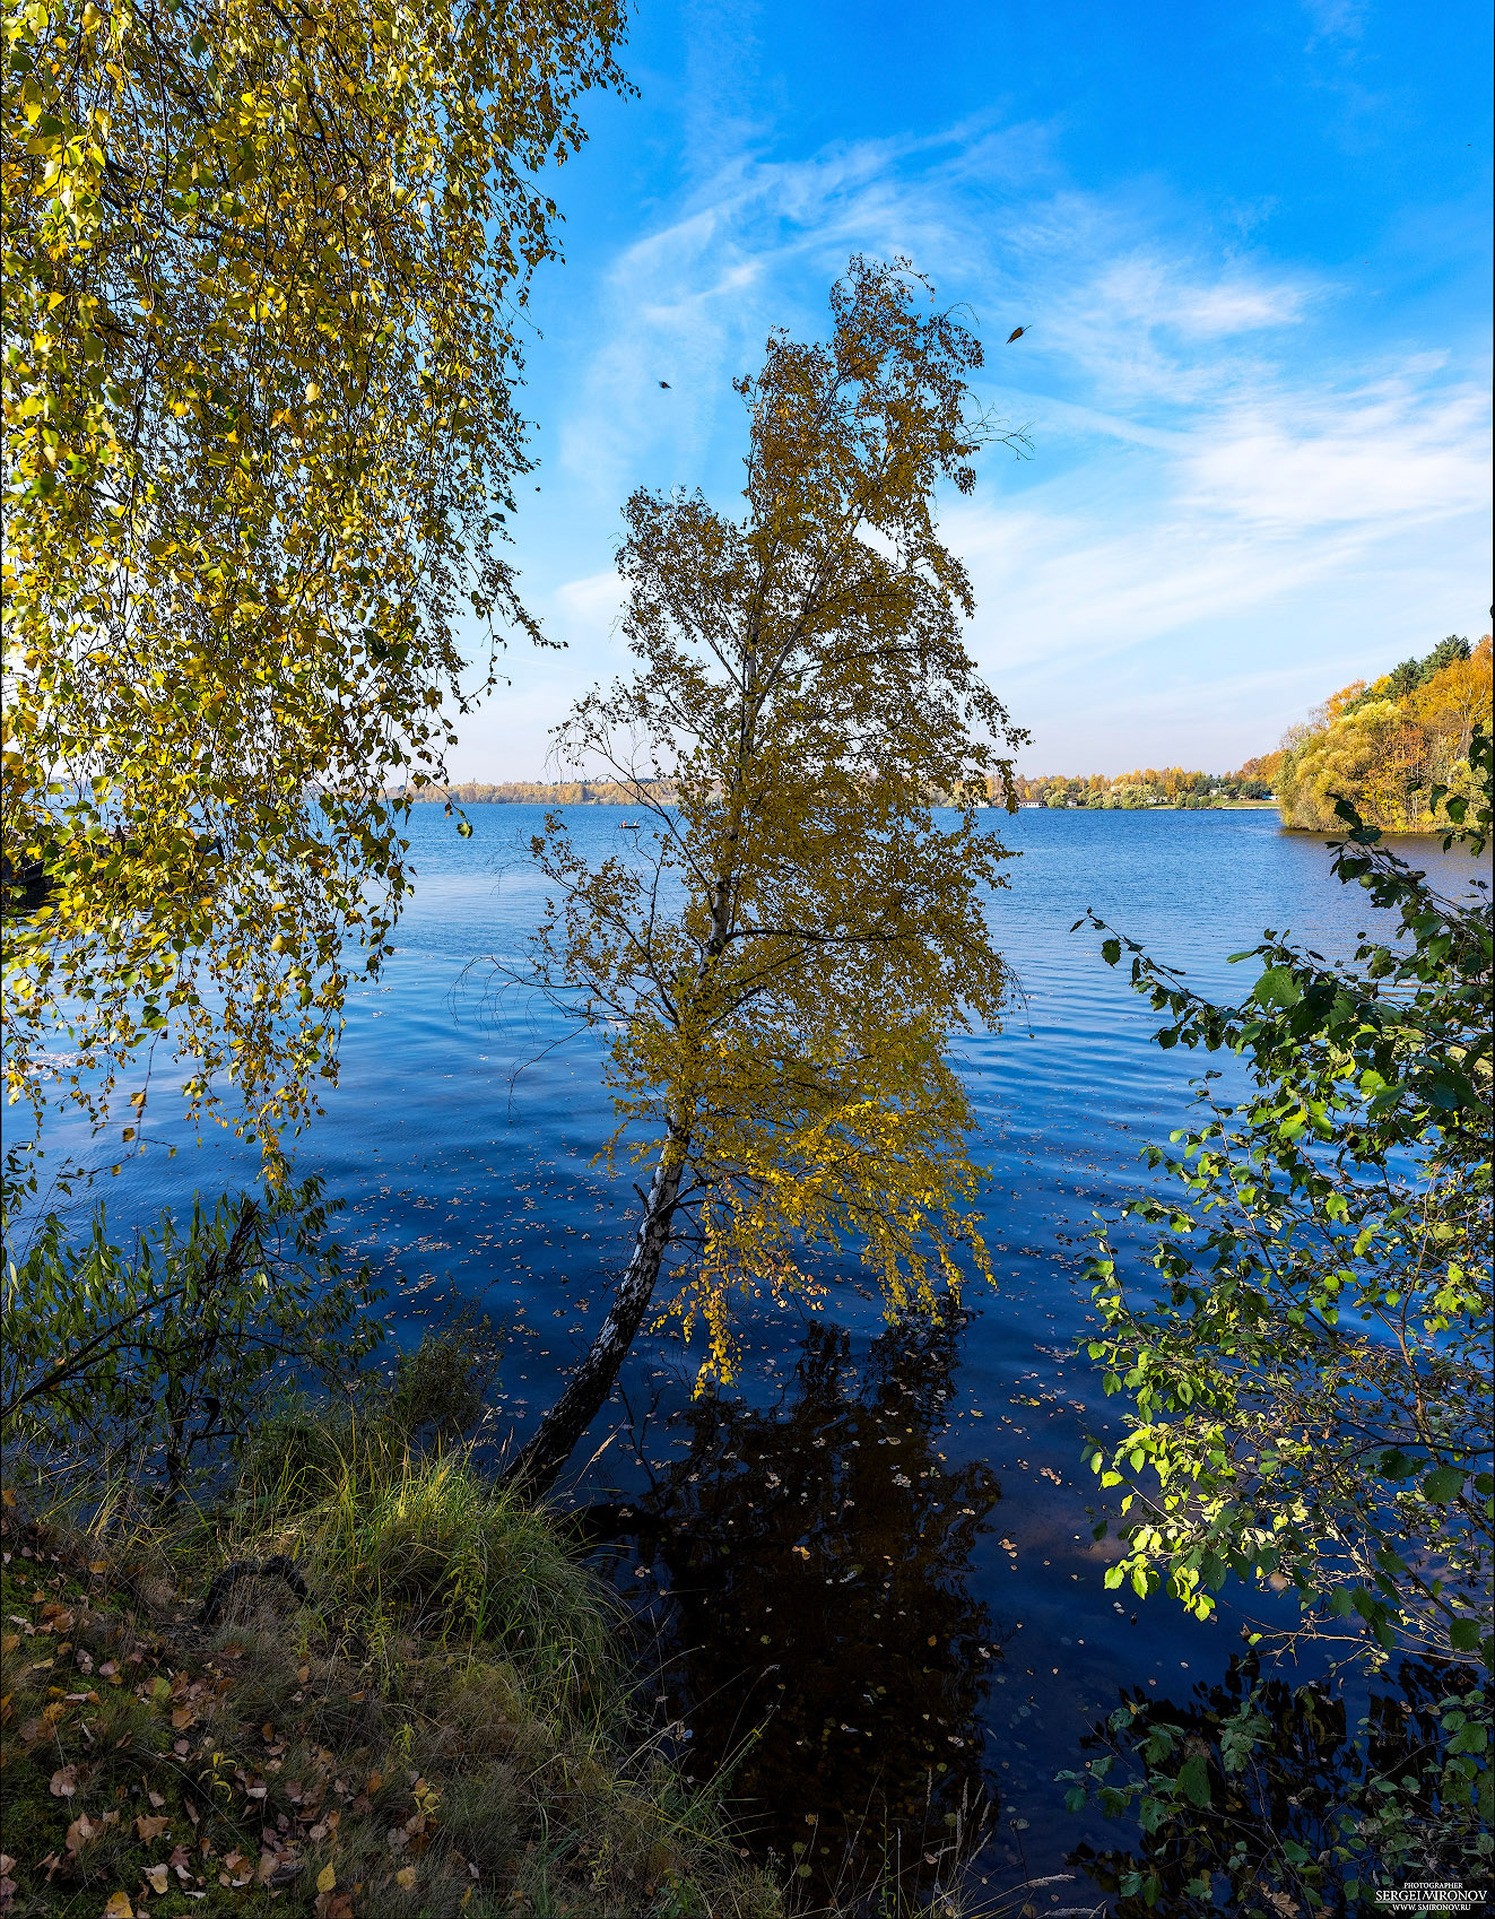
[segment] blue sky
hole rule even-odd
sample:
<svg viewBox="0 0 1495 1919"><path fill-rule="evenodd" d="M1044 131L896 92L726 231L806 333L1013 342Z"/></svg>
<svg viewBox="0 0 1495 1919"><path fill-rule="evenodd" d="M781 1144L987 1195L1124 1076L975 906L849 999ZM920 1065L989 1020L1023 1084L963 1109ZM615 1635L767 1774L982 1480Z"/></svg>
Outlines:
<svg viewBox="0 0 1495 1919"><path fill-rule="evenodd" d="M1489 624L1490 16L1484 0L1417 7L1366 0L1255 0L1248 6L1111 0L920 0L895 6L808 0L642 0L625 60L640 97L592 103L590 146L555 177L568 259L537 287L527 393L541 468L522 495L514 548L528 599L565 652L509 651L509 684L462 726L458 777L545 777L547 732L583 686L624 666L612 563L622 501L635 484L701 486L724 508L736 504L744 422L730 379L756 365L769 326L822 333L827 289L853 251L910 254L946 303L968 302L989 349L978 398L1032 431L1033 459L988 453L974 498L944 503L945 534L970 565L980 601L969 642L987 677L1034 738L1024 770L1105 771L1176 761L1222 770L1274 745L1283 730L1340 683Z"/></svg>

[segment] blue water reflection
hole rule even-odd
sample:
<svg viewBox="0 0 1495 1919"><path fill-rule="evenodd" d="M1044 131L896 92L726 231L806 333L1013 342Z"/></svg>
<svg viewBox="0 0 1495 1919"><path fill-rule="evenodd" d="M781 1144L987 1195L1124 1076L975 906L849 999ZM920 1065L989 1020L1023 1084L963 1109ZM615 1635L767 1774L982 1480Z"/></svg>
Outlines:
<svg viewBox="0 0 1495 1919"><path fill-rule="evenodd" d="M1333 883L1323 841L1282 833L1272 812L1026 812L992 827L1018 853L994 917L1021 988L1004 1031L967 1037L960 1048L991 1180L985 1208L999 1286L967 1298L971 1315L919 1438L924 1471L964 1491L959 1563L926 1570L902 1645L896 1609L843 1606L844 1630L812 1633L816 1711L827 1728L860 1726L885 1667L904 1718L925 1669L936 1722L912 1727L921 1748L947 1741L942 1788L987 1782L999 1795L995 1872L1054 1870L1079 1833L1051 1780L1123 1682L1179 1695L1222 1676L1240 1638L1237 1614L1198 1626L1161 1599L1139 1608L1101 1588L1109 1551L1090 1537L1096 1494L1080 1451L1108 1416L1093 1369L1069 1356L1087 1315L1078 1276L1092 1219L1140 1185L1139 1147L1182 1122L1199 1059L1149 1043L1158 1020L1072 923L1090 907L1213 994L1237 996L1252 982L1225 959L1272 926L1329 955L1347 954L1372 913L1363 891ZM522 859L538 808L474 806L469 840L433 805L414 809L416 892L386 976L351 1006L340 1082L299 1154L346 1204L342 1236L392 1277L390 1324L401 1339L460 1300L512 1328L502 1414L521 1435L591 1335L633 1233L631 1173L594 1162L612 1127L594 1041L547 1050L561 1030L533 1005L494 1015L473 962L521 953L542 893ZM615 1575L676 1632L677 1658L661 1690L667 1710L689 1709L698 1748L709 1762L762 1725L748 1780L762 1832L786 1847L802 1800L817 1775L829 1793L868 1795L894 1740L886 1714L855 1786L856 1742L828 1740L819 1770L805 1765L806 1713L783 1711L761 1684L775 1657L773 1607L803 1607L807 1563L828 1586L845 1573L714 1455L707 1473L750 1555L753 1511L764 1513L755 1580L732 1585L739 1674L705 1641L711 1553L702 1542L701 1409L691 1404L696 1359L668 1336L645 1338L626 1366L618 1401L580 1452L568 1500L649 1507L651 1531L624 1535ZM744 1373L719 1428L749 1435L726 1465L756 1458L764 1485L784 1434L804 1476L804 1354L825 1348L793 1309L761 1306L744 1325ZM842 1370L827 1400L826 1445L858 1446L889 1477L880 1508L898 1511L899 1399L871 1389L882 1319L870 1292L848 1271L827 1312ZM199 1144L158 1117L145 1156L127 1163L110 1201L126 1216L254 1179L254 1153L221 1136ZM582 851L628 851L618 809L580 808L570 820ZM1404 851L1461 888L1470 862L1418 841ZM925 1657L941 1581L964 1625ZM874 1569L899 1557L886 1524L876 1546L836 1548ZM940 1697L958 1698L959 1729L942 1729ZM971 1670L952 1676L949 1647L958 1636ZM876 1611L878 1642L854 1643ZM670 1543L670 1485L681 1530Z"/></svg>

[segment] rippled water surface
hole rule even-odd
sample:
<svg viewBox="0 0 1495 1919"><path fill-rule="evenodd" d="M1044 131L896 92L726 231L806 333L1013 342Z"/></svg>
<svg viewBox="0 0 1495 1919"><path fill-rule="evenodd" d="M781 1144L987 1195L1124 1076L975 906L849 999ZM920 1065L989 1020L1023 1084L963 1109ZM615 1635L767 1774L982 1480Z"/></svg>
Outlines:
<svg viewBox="0 0 1495 1919"><path fill-rule="evenodd" d="M691 1400L696 1360L668 1335L640 1341L607 1415L581 1450L566 1500L607 1510L602 1564L669 1637L656 1684L663 1718L681 1714L703 1765L734 1757L736 1786L759 1838L813 1869L842 1850L843 1829L882 1818L941 1823L975 1792L995 1798L994 1879L1056 1871L1086 1826L1065 1813L1053 1778L1124 1684L1181 1700L1222 1678L1239 1641L1240 1615L1198 1626L1160 1597L1139 1607L1102 1589L1108 1548L1092 1539L1095 1493L1080 1450L1107 1418L1096 1375L1071 1350L1085 1323L1084 1234L1142 1180L1138 1148L1182 1122L1193 1060L1149 1043L1157 1019L1072 923L1089 906L1209 991L1238 996L1251 982L1225 958L1275 927L1330 955L1347 952L1370 913L1363 891L1333 883L1324 842L1280 831L1274 812L1028 812L993 824L1016 853L994 919L1022 989L1005 1030L966 1039L961 1048L991 1179L986 1210L999 1287L969 1294L967 1324L918 1339L890 1336L853 1270L821 1316L765 1308L747 1325L744 1375L729 1400ZM342 1231L393 1277L389 1314L400 1336L463 1301L511 1328L502 1411L522 1432L595 1328L633 1232L631 1179L592 1164L611 1127L596 1052L574 1045L546 1052L556 1032L522 1009L494 1014L469 963L521 948L541 896L518 856L539 810L477 805L465 842L435 806L415 809L416 894L385 980L352 1008L340 1084L300 1154L347 1204ZM120 1202L141 1210L253 1176L242 1152L220 1142L169 1160L157 1146L125 1172ZM594 852L627 844L616 808L585 808L571 816L578 844ZM1462 883L1470 864L1417 841L1401 850Z"/></svg>

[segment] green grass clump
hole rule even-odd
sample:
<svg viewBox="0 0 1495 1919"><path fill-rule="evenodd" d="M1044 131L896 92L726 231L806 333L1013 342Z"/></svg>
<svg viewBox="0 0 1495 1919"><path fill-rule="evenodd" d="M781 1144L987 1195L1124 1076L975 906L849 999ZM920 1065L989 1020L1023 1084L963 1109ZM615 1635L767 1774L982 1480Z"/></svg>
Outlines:
<svg viewBox="0 0 1495 1919"><path fill-rule="evenodd" d="M248 1474L239 1505L255 1528L233 1548L241 1554L283 1553L294 1557L317 1588L336 1595L343 1626L376 1646L407 1631L442 1644L482 1644L523 1654L528 1671L568 1696L593 1694L610 1673L611 1603L605 1589L576 1562L547 1516L475 1474L462 1451L419 1456L377 1426L363 1432L351 1426L342 1434L319 1433L312 1446L294 1441L273 1482L257 1484ZM291 1439L284 1421L277 1437Z"/></svg>
<svg viewBox="0 0 1495 1919"><path fill-rule="evenodd" d="M221 1511L168 1532L149 1525L99 1532L7 1501L3 1511L4 1671L0 1727L7 1893L14 1915L211 1915L265 1908L332 1919L780 1919L783 1901L771 1878L744 1864L712 1799L690 1789L630 1723L628 1678L614 1651L615 1602L571 1555L548 1518L487 1485L459 1452L415 1455L390 1423L340 1428L292 1417L266 1433ZM225 1563L292 1554L310 1594L304 1601L280 1578L241 1578L213 1627L195 1619L212 1574Z"/></svg>

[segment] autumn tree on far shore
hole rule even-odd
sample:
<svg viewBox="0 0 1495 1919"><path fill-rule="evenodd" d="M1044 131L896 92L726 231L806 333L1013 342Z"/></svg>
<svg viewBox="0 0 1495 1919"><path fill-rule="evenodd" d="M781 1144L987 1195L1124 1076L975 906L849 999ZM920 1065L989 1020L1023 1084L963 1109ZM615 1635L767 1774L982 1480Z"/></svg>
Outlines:
<svg viewBox="0 0 1495 1919"><path fill-rule="evenodd" d="M1487 634L1475 647L1459 636L1448 636L1423 659L1410 658L1373 683L1356 680L1326 700L1309 725L1292 730L1285 739L1277 777L1284 824L1321 833L1338 830L1338 802L1350 803L1368 824L1384 832L1431 832L1437 828L1431 800L1435 787L1466 795L1471 790L1470 745L1475 727L1482 722L1488 733L1492 715L1491 640Z"/></svg>
<svg viewBox="0 0 1495 1919"><path fill-rule="evenodd" d="M1006 855L984 811L990 781L1006 786L1016 733L961 640L973 603L967 574L936 532L933 495L942 478L968 492L978 447L1003 435L971 407L967 383L981 346L907 268L856 260L832 294L833 338L824 345L771 336L761 373L738 384L748 412L746 512L730 518L701 499L639 491L628 501L619 565L629 596L623 626L637 670L582 699L558 734L563 759L619 781L645 824L637 856L589 864L554 814L532 848L554 892L527 965L513 974L611 1037L609 1073L623 1146L651 1169L633 1253L591 1348L509 1474L532 1491L549 1486L606 1400L633 1338L654 1305L707 1330L707 1372L731 1376L733 1301L765 1292L815 1298L814 1249L852 1249L879 1280L890 1312L933 1310L967 1265L984 1270L966 1096L946 1054L953 1033L998 1023L1010 984L988 917ZM936 810L937 795L957 796L953 815Z"/></svg>

